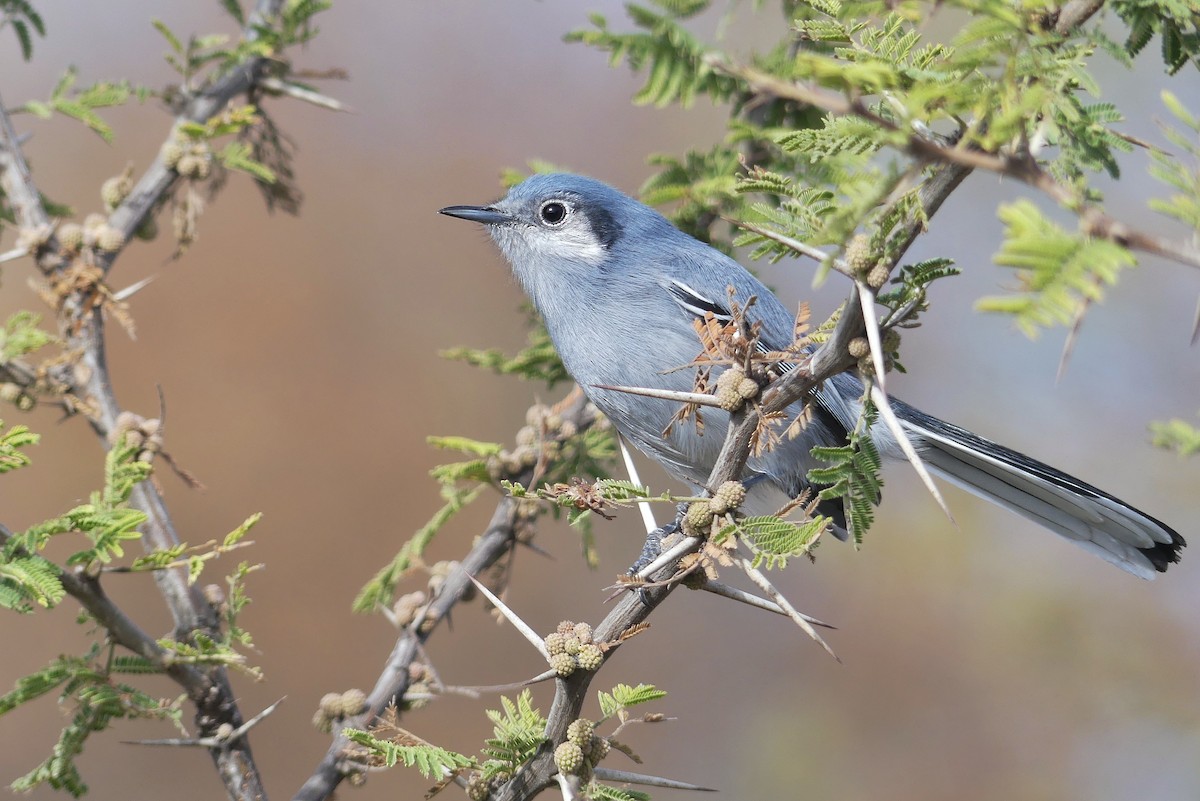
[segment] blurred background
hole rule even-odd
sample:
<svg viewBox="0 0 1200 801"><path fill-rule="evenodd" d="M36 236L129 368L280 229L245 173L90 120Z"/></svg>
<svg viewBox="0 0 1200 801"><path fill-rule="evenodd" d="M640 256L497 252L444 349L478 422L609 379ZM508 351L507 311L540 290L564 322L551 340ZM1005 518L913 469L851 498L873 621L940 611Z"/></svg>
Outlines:
<svg viewBox="0 0 1200 801"><path fill-rule="evenodd" d="M500 195L499 171L539 157L635 191L650 174L645 155L704 147L723 136L723 111L702 104L687 112L632 107L640 78L607 66L607 55L561 41L595 9L626 28L620 3L457 2L342 5L317 19L323 33L294 60L306 69L346 68L352 80L324 87L355 110L341 115L289 100L269 109L298 147L296 170L306 197L300 217L268 214L251 182L237 175L200 221L200 240L176 262L167 237L129 247L110 278L115 288L157 276L132 302L137 340L110 328L112 375L123 406L156 417L160 385L167 402L167 450L207 487L193 492L164 469L157 474L182 536L193 544L223 535L256 510L265 514L244 557L268 565L249 581L254 603L245 613L266 679L232 678L247 717L282 696L287 700L253 735L254 751L272 797L290 798L329 744L308 722L322 693L372 685L396 635L384 619L349 614L356 591L441 504L427 470L448 457L425 446L429 433L510 442L530 402L563 394L439 359L438 350L459 345L517 349L525 340L519 290L480 229L435 215L442 205L487 202ZM798 608L840 626L829 638L844 663L838 665L785 621L706 595L678 592L652 617L653 631L622 648L594 685L651 682L671 693L654 707L678 721L627 732L645 765L613 764L711 786L728 798L1192 800L1200 796L1200 555L1190 553L1159 582L1140 582L1024 521L947 487L957 526L944 519L905 466L891 467L877 524L861 551L832 542L778 579ZM1148 446L1147 421L1194 415L1200 396L1200 368L1189 342L1200 275L1148 258L1088 318L1064 378L1055 382L1063 332L1030 342L1003 319L974 314L971 301L1012 284L1012 276L989 263L1000 233L993 208L1022 189L976 174L945 207L909 257L953 256L965 274L937 285L924 327L904 337L905 374L891 388L910 402L1083 477L1195 537L1199 466ZM155 87L172 81L152 16L182 34L233 30L215 3L112 2L101 4L37 3L50 31L26 65L9 31L0 38L0 93L8 106L47 96L66 65L77 65L82 83L123 77ZM76 122L17 117L40 189L83 214L100 209L99 185L131 162L142 172L167 132L171 120L150 103L105 113L118 135L111 147ZM643 538L637 513L597 526L602 567L583 568L575 533L548 523L538 540L556 559L519 554L508 602L544 632L562 618L599 621L608 584L635 558ZM86 424L43 409L25 417L8 408L5 422L25 421L44 435L33 466L3 479L1 521L18 530L76 505L102 482L102 452ZM79 763L95 798L221 798L223 790L203 752L122 745L119 740L173 736L168 726L130 721L92 740ZM534 650L472 603L434 636L428 651L445 682L485 685L520 680L543 669ZM59 612L0 617L0 687L87 642L67 602ZM50 696L0 718L0 779L9 783L46 757L65 718ZM1107 65L1101 83L1130 118L1122 130L1157 141L1158 88L1167 83L1152 45L1133 71ZM405 718L408 728L441 746L474 753L490 730L481 702L451 696ZM1164 234L1172 231L1144 207L1155 186L1135 153L1110 207L1117 216ZM761 270L789 303L809 295L821 320L845 292L836 281L813 293L811 264L795 262ZM147 577L112 576L106 584L152 634L166 634L169 620ZM495 503L485 496L438 537L434 558L464 555ZM417 798L428 782L400 768L340 792L352 798ZM0 314L37 306L27 262L5 265ZM771 8L759 23L737 23L730 35L749 44L779 20ZM1195 72L1171 82L1181 99L1200 98ZM664 489L662 473L646 470L652 488ZM696 23L710 37L720 15Z"/></svg>

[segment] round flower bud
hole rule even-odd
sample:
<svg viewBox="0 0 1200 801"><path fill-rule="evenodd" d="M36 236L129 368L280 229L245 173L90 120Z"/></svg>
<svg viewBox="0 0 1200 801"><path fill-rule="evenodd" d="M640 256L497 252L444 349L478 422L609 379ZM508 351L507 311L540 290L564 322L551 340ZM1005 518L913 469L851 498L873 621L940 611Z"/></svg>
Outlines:
<svg viewBox="0 0 1200 801"><path fill-rule="evenodd" d="M578 431L577 426L572 420L564 420L559 429L559 434L564 440L574 436Z"/></svg>
<svg viewBox="0 0 1200 801"><path fill-rule="evenodd" d="M566 734L567 741L575 744L582 749L590 749L591 740L595 730L595 726L592 721L585 719L578 719L569 724Z"/></svg>
<svg viewBox="0 0 1200 801"><path fill-rule="evenodd" d="M890 271L885 264L879 263L870 269L866 277L866 282L868 286L874 289L878 289L884 286L887 282L890 276Z"/></svg>
<svg viewBox="0 0 1200 801"><path fill-rule="evenodd" d="M551 411L544 417L543 424L546 429L551 432L556 432L561 429L563 422L561 415L555 412Z"/></svg>
<svg viewBox="0 0 1200 801"><path fill-rule="evenodd" d="M160 154L165 166L169 169L175 169L181 159L185 155L185 151L182 145L175 141L171 141L164 144L160 150Z"/></svg>
<svg viewBox="0 0 1200 801"><path fill-rule="evenodd" d="M585 644L592 642L593 634L592 626L584 622L580 622L575 625L573 632L580 642Z"/></svg>
<svg viewBox="0 0 1200 801"><path fill-rule="evenodd" d="M573 632L572 634L564 636L564 652L573 656L579 653L582 645L578 637L576 637Z"/></svg>
<svg viewBox="0 0 1200 801"><path fill-rule="evenodd" d="M585 760L580 746L570 741L562 742L555 750L554 755L555 765L562 774L573 774L578 771Z"/></svg>
<svg viewBox="0 0 1200 801"><path fill-rule="evenodd" d="M867 236L860 234L854 237L846 246L844 257L846 265L852 274L861 274L871 268L870 258L871 254L869 240Z"/></svg>
<svg viewBox="0 0 1200 801"><path fill-rule="evenodd" d="M557 632L563 635L569 635L574 634L575 623L573 621L563 620L557 626Z"/></svg>
<svg viewBox="0 0 1200 801"><path fill-rule="evenodd" d="M870 355L870 348L868 340L864 337L858 337L851 340L848 346L848 353L857 360Z"/></svg>
<svg viewBox="0 0 1200 801"><path fill-rule="evenodd" d="M351 689L344 692L341 697L342 712L346 716L350 716L359 714L365 710L367 705L367 700L366 695L361 689Z"/></svg>
<svg viewBox="0 0 1200 801"><path fill-rule="evenodd" d="M726 411L731 412L735 411L744 405L744 399L738 392L736 388L730 387L719 387L715 394L719 407Z"/></svg>
<svg viewBox="0 0 1200 801"><path fill-rule="evenodd" d="M546 637L544 642L547 652L552 656L558 654L565 654L565 635L558 632L553 632Z"/></svg>
<svg viewBox="0 0 1200 801"><path fill-rule="evenodd" d="M683 526L686 532L693 536L707 536L713 520L714 514L707 500L694 501L689 505L683 521Z"/></svg>
<svg viewBox="0 0 1200 801"><path fill-rule="evenodd" d="M152 241L158 234L158 226L156 220L152 215L147 215L139 225L134 234L138 239L145 241Z"/></svg>
<svg viewBox="0 0 1200 801"><path fill-rule="evenodd" d="M106 225L96 230L96 245L101 251L112 253L120 250L125 245L125 238L123 233L118 229Z"/></svg>
<svg viewBox="0 0 1200 801"><path fill-rule="evenodd" d="M101 199L106 209L111 212L117 208L128 195L132 188L132 181L130 177L123 175L108 178L101 186Z"/></svg>
<svg viewBox="0 0 1200 801"><path fill-rule="evenodd" d="M95 231L103 226L107 226L107 216L97 213L91 213L85 217L83 224L83 229L88 230Z"/></svg>
<svg viewBox="0 0 1200 801"><path fill-rule="evenodd" d="M562 653L552 655L549 660L550 667L556 672L559 677L565 678L570 676L576 670L577 664L575 658L568 654Z"/></svg>
<svg viewBox="0 0 1200 801"><path fill-rule="evenodd" d="M320 712L328 717L333 718L340 716L342 707L342 698L341 694L335 693L327 693L320 699L319 706Z"/></svg>
<svg viewBox="0 0 1200 801"><path fill-rule="evenodd" d="M70 222L58 226L56 233L60 244L64 249L70 252L76 252L83 246L83 228L77 223Z"/></svg>
<svg viewBox="0 0 1200 801"><path fill-rule="evenodd" d="M760 390L759 383L750 377L743 378L736 386L735 390L742 399L749 399L758 395Z"/></svg>
<svg viewBox="0 0 1200 801"><path fill-rule="evenodd" d="M16 403L23 393L23 389L20 385L10 382L0 384L0 401L12 403Z"/></svg>
<svg viewBox="0 0 1200 801"><path fill-rule="evenodd" d="M214 733L215 737L221 740L226 740L231 737L234 731L233 725L227 722L220 724Z"/></svg>
<svg viewBox="0 0 1200 801"><path fill-rule="evenodd" d="M741 482L735 481L725 481L717 490L714 494L714 500L718 500L722 502L727 509L735 509L739 507L745 499L746 495L746 491L745 487Z"/></svg>
<svg viewBox="0 0 1200 801"><path fill-rule="evenodd" d="M869 354L858 359L857 368L860 373L869 374L873 374L874 370L874 365Z"/></svg>
<svg viewBox="0 0 1200 801"><path fill-rule="evenodd" d="M885 352L893 352L897 350L901 341L901 337L900 332L895 329L889 329L883 333L881 344Z"/></svg>
<svg viewBox="0 0 1200 801"><path fill-rule="evenodd" d="M530 448L536 445L539 439L538 431L532 426L527 425L518 430L515 439L516 445Z"/></svg>
<svg viewBox="0 0 1200 801"><path fill-rule="evenodd" d="M429 700L426 696L431 695L431 688L428 683L422 681L418 681L410 684L404 696L402 706L403 710L413 710L422 708L428 704Z"/></svg>
<svg viewBox="0 0 1200 801"><path fill-rule="evenodd" d="M367 773L363 770L355 770L348 773L346 777L349 784L353 787L359 787L364 786L367 780Z"/></svg>
<svg viewBox="0 0 1200 801"><path fill-rule="evenodd" d="M582 646L576 658L577 662L579 668L588 671L594 671L600 668L603 662L603 653L597 645L589 643Z"/></svg>
<svg viewBox="0 0 1200 801"><path fill-rule="evenodd" d="M543 404L534 404L526 411L526 424L535 429L540 429L543 424L543 422L550 412L549 408Z"/></svg>
<svg viewBox="0 0 1200 801"><path fill-rule="evenodd" d="M312 720L312 724L320 733L329 734L332 730L332 719L322 711L318 710L313 716Z"/></svg>
<svg viewBox="0 0 1200 801"><path fill-rule="evenodd" d="M610 752L610 744L607 738L596 735L593 735L591 739L589 755L593 763L598 762L604 758Z"/></svg>
<svg viewBox="0 0 1200 801"><path fill-rule="evenodd" d="M466 793L470 801L486 801L490 791L489 784L483 777L481 773L475 772L468 782L466 789Z"/></svg>

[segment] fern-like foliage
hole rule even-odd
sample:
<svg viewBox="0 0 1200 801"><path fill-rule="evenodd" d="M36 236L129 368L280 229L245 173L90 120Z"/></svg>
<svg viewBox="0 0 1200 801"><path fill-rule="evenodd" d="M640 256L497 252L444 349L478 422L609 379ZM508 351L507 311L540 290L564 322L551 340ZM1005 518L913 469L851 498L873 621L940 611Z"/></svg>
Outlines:
<svg viewBox="0 0 1200 801"><path fill-rule="evenodd" d="M1115 283L1120 271L1133 265L1136 261L1129 250L1109 240L1095 239L1078 232L1071 232L1046 219L1035 204L1027 200L1021 200L1000 207L999 215L1006 227L1003 246L995 257L996 263L1015 269L1021 290L1019 294L984 298L976 304L980 310L1010 314L1021 331L1034 338L1041 329L1055 324L1070 325L1081 315L1085 303L1102 300L1104 287Z"/></svg>
<svg viewBox="0 0 1200 801"><path fill-rule="evenodd" d="M848 529L856 543L860 544L874 520L874 508L880 500L882 484L881 471L883 465L869 433L870 427L875 424L877 412L869 399L865 399L862 413L845 446L835 447L814 447L811 452L814 457L829 463L828 467L810 469L807 478L815 486L822 487L817 496L822 500L842 499Z"/></svg>
<svg viewBox="0 0 1200 801"><path fill-rule="evenodd" d="M0 365L31 353L57 340L53 335L39 327L41 316L27 311L19 311L10 316L0 331Z"/></svg>
<svg viewBox="0 0 1200 801"><path fill-rule="evenodd" d="M1200 428L1193 424L1180 419L1174 419L1164 422L1155 422L1151 424L1152 441L1155 446L1176 452L1181 456L1191 456L1200 452Z"/></svg>
<svg viewBox="0 0 1200 801"><path fill-rule="evenodd" d="M28 62L32 56L33 33L41 37L45 36L46 31L43 19L28 0L0 0L0 27L10 25L16 35L23 59Z"/></svg>
<svg viewBox="0 0 1200 801"><path fill-rule="evenodd" d="M13 791L29 791L42 784L78 797L87 792L87 786L78 770L76 759L82 752L89 736L108 727L113 719L134 718L169 721L180 727L182 711L179 699L170 700L153 697L140 689L116 680L113 672L151 672L133 669L135 657L112 657L110 650L97 644L81 657L61 656L39 671L19 679L12 691L0 697L0 715L61 687L59 704L73 709L70 722L63 730L49 757L28 773L11 784Z"/></svg>
<svg viewBox="0 0 1200 801"><path fill-rule="evenodd" d="M512 357L497 349L453 348L440 353L445 358L463 362L488 369L502 375L516 375L522 379L543 382L549 387L570 379L544 327L531 313L531 326L526 347Z"/></svg>
<svg viewBox="0 0 1200 801"><path fill-rule="evenodd" d="M408 743L398 742L388 739L381 739L365 731L347 728L342 731L350 741L366 749L382 767L391 768L398 764L408 767L415 767L427 779L440 781L450 774L474 765L474 760L461 754L426 743Z"/></svg>
<svg viewBox="0 0 1200 801"><path fill-rule="evenodd" d="M529 690L522 690L515 702L504 696L500 698L501 710L487 710L486 714L493 725L493 736L487 739L482 752L485 758L481 766L484 777L488 779L502 773L513 774L531 758L545 739L546 718L532 705L532 696Z"/></svg>
<svg viewBox="0 0 1200 801"><path fill-rule="evenodd" d="M796 523L774 516L752 516L736 520L719 533L724 536L734 535L747 545L753 556L754 567L764 566L768 569L780 569L786 567L788 559L809 554L819 535L829 527L831 521L821 516L800 523Z"/></svg>
<svg viewBox="0 0 1200 801"><path fill-rule="evenodd" d="M1151 151L1152 164L1149 170L1152 176L1178 191L1167 198L1155 198L1150 201L1150 207L1156 211L1181 222L1195 230L1200 230L1200 149L1200 118L1190 112L1172 92L1163 91L1162 101L1174 118L1187 129L1187 134L1174 126L1162 125L1163 131L1172 144L1180 151L1178 156L1158 150ZM1180 158L1185 153L1188 159Z"/></svg>
<svg viewBox="0 0 1200 801"><path fill-rule="evenodd" d="M610 30L606 18L598 14L589 16L594 29L571 32L566 40L582 42L610 53L610 64L617 65L624 61L635 71L645 68L648 74L646 83L633 99L635 103L665 106L674 102L688 107L699 95L707 95L715 101L730 100L738 88L737 81L715 71L704 61L706 46L682 25L683 20L704 10L709 4L706 0L679 2L675 0L654 0L660 11L631 3L626 5L626 10L633 22L643 32L633 33L617 33Z"/></svg>
<svg viewBox="0 0 1200 801"><path fill-rule="evenodd" d="M667 695L666 691L659 689L653 685L641 684L633 686L618 683L610 692L599 691L598 696L598 701L604 719L623 715L630 707L662 699Z"/></svg>

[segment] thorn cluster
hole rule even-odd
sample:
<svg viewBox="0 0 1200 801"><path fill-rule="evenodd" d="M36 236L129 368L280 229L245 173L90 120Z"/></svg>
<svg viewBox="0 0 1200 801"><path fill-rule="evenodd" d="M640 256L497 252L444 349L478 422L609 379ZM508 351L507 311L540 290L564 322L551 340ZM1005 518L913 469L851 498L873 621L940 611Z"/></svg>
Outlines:
<svg viewBox="0 0 1200 801"><path fill-rule="evenodd" d="M549 657L549 664L561 678L565 678L571 675L578 669L589 671L596 671L603 662L603 649L593 641L593 631L589 624L562 620L556 631L545 637L544 644Z"/></svg>

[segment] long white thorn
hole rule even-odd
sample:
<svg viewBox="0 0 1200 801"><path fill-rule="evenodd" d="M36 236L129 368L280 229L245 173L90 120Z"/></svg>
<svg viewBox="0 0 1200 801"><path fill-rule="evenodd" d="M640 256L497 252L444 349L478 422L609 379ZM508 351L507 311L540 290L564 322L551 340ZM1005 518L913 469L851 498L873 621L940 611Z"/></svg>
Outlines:
<svg viewBox="0 0 1200 801"><path fill-rule="evenodd" d="M842 662L832 649L816 631L805 617L794 608L782 593L778 591L765 575L752 566L751 562L743 557L738 557L736 561L746 575L777 604L782 608L787 615L809 636L837 661Z"/></svg>
<svg viewBox="0 0 1200 801"><path fill-rule="evenodd" d="M881 388L885 388L885 376L886 372L882 342L875 306L875 292L862 281L856 280L858 295L862 312L874 370L876 382Z"/></svg>
<svg viewBox="0 0 1200 801"><path fill-rule="evenodd" d="M708 580L698 587L699 589L760 609L784 616L788 616L787 612L777 604L772 601L759 597L740 589L717 581ZM805 614L798 613L808 622L814 625L836 630L835 626Z"/></svg>
<svg viewBox="0 0 1200 801"><path fill-rule="evenodd" d="M597 766L594 770L595 778L605 781L618 782L671 789L706 792L715 792L715 789L675 780Z"/></svg>
<svg viewBox="0 0 1200 801"><path fill-rule="evenodd" d="M513 611L483 584L468 574L468 578L472 581L475 586L501 613L539 652L548 661L550 656L545 647L544 639L540 636Z"/></svg>
<svg viewBox="0 0 1200 801"><path fill-rule="evenodd" d="M557 773L556 778L561 790L564 801L577 801L578 797L574 784L573 778L563 773Z"/></svg>
<svg viewBox="0 0 1200 801"><path fill-rule="evenodd" d="M949 520L957 525L936 484L894 413L888 397L876 383L871 385L871 397L889 429L894 436L908 460L926 488Z"/></svg>
<svg viewBox="0 0 1200 801"><path fill-rule="evenodd" d="M618 441L621 453L630 481L640 487L644 486L641 481L630 451L623 436L618 435ZM658 528L653 512L649 504L643 503L638 505L648 534L654 531Z"/></svg>
<svg viewBox="0 0 1200 801"><path fill-rule="evenodd" d="M653 398L712 407L720 407L720 403L715 396L709 394L650 388L597 384L592 387Z"/></svg>

